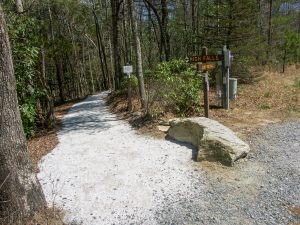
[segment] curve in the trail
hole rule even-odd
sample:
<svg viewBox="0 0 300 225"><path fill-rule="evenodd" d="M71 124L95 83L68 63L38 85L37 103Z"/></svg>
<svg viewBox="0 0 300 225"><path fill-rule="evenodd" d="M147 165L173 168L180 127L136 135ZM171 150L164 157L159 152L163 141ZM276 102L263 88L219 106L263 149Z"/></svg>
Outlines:
<svg viewBox="0 0 300 225"><path fill-rule="evenodd" d="M86 224L147 224L155 224L155 214L158 208L163 206L164 199L179 195L186 196L192 187L187 175L193 171L191 157L192 151L189 147L161 140L157 140L140 136L125 122L118 120L115 115L111 114L105 105L106 92L90 97L84 101L75 105L63 119L63 128L58 136L60 144L40 162L40 171L39 176L48 202L66 211L66 220Z"/></svg>
<svg viewBox="0 0 300 225"><path fill-rule="evenodd" d="M115 115L109 112L105 104L106 92L89 97L80 103L76 104L63 119L63 129L58 133L59 145L39 163L40 171L38 175L48 203L52 206L63 209L66 215L65 220L67 224L102 225L125 225L129 224L140 225L185 225L215 224L219 225L262 224L279 225L299 223L299 217L294 212L300 209L300 158L300 121L272 126L266 129L251 139L252 150L246 159L240 161L233 167L226 167L213 163L204 162L198 163L192 160L192 148L189 146L142 136L137 134L126 122L118 120Z"/></svg>

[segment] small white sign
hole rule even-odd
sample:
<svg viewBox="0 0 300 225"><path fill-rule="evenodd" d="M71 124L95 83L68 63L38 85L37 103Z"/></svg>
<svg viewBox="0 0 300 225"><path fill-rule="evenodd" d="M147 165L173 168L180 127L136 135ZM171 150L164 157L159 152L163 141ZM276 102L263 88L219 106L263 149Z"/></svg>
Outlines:
<svg viewBox="0 0 300 225"><path fill-rule="evenodd" d="M123 72L127 74L131 74L133 72L133 68L130 64L129 66L124 66L123 68Z"/></svg>

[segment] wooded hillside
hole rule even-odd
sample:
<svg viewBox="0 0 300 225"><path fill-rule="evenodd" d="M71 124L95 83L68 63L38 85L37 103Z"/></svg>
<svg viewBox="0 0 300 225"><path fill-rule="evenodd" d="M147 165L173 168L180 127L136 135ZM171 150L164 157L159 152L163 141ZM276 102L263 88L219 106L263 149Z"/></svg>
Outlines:
<svg viewBox="0 0 300 225"><path fill-rule="evenodd" d="M133 87L138 89L142 107L148 108L155 104L154 99L159 98L165 100L165 107L172 108L175 103L179 108L173 110L183 113L194 107L201 84L196 82L195 71L187 66L183 61L186 56L200 54L203 46L208 47L211 54L216 54L225 45L230 48L234 56L232 74L243 82L251 82L253 68L264 66L284 72L287 64L300 62L300 16L297 1L265 0L154 0L84 0L48 0L38 1L30 0L20 1L6 0L2 2L6 16L12 48L19 103L24 127L27 137L34 135L37 127L48 127L53 125L53 106L70 100L78 99L99 91L106 90L124 91L127 87L121 67L129 63L134 65ZM170 93L167 97L162 93Z"/></svg>

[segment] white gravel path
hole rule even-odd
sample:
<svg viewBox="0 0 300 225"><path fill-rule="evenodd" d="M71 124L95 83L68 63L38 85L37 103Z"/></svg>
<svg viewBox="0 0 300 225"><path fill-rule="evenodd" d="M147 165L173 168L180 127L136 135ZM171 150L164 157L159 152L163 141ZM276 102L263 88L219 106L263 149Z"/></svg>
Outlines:
<svg viewBox="0 0 300 225"><path fill-rule="evenodd" d="M109 224L156 224L155 215L158 208L163 206L165 196L171 197L180 195L185 196L192 185L187 175L191 171L193 171L192 150L189 146L180 145L167 141L154 139L138 135L127 123L119 120L106 109L104 98L106 93L89 97L84 101L75 105L63 119L63 128L58 136L60 144L49 154L42 159L38 176L41 182L48 203L66 211L66 219L67 223L92 225Z"/></svg>
<svg viewBox="0 0 300 225"><path fill-rule="evenodd" d="M82 224L91 225L227 225L277 225L296 224L300 223L300 215L293 213L293 209L300 209L300 121L274 125L263 129L252 137L249 141L252 149L247 158L239 161L234 167L225 167L216 163L201 162L197 163L192 160L192 150L191 146L175 144L169 141L140 136L125 122L119 120L107 110L104 99L106 92L88 98L82 102L75 105L63 119L63 128L59 135L59 145L41 161L39 177L49 205L61 208L66 212L65 220L68 225Z"/></svg>

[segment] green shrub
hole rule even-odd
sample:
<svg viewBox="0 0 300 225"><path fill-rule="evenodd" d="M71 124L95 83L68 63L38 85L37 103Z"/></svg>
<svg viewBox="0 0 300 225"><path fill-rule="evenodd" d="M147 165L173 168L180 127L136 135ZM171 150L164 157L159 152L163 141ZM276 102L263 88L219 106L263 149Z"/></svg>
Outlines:
<svg viewBox="0 0 300 225"><path fill-rule="evenodd" d="M182 60L173 60L169 62L163 62L158 65L155 73L152 77L148 86L149 98L149 105L148 109L151 113L166 112L172 112L178 115L183 116L200 111L199 100L199 94L202 87L202 79L197 75L196 70L188 65Z"/></svg>
<svg viewBox="0 0 300 225"><path fill-rule="evenodd" d="M22 122L26 137L30 137L34 135L36 128L36 104L38 99L42 93L38 89L36 79L38 73L39 51L38 36L39 38L39 27L40 25L38 21L32 18L25 16L18 16L14 13L10 13L8 19L9 34L12 47L12 52L17 88L18 99Z"/></svg>
<svg viewBox="0 0 300 225"><path fill-rule="evenodd" d="M300 77L296 77L294 81L294 87L300 89Z"/></svg>
<svg viewBox="0 0 300 225"><path fill-rule="evenodd" d="M126 76L125 76L121 79L120 86L120 91L123 93L127 93L128 88L128 84L129 78ZM131 81L131 86L133 91L137 91L138 87L138 80L136 76L135 75L131 75L130 79Z"/></svg>

